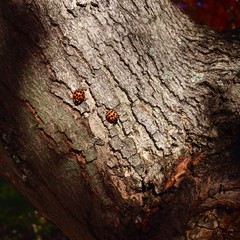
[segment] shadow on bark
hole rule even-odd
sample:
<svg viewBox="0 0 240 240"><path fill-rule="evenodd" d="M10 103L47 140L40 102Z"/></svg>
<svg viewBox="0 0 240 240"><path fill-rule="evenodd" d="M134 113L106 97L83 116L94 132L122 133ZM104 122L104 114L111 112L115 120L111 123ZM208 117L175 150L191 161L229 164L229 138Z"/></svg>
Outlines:
<svg viewBox="0 0 240 240"><path fill-rule="evenodd" d="M4 142L9 146L11 146L12 154L17 154L24 145L21 141L21 124L18 120L18 115L22 115L19 106L24 105L24 99L20 92L23 85L24 78L28 73L28 69L31 64L32 58L34 55L38 54L39 50L34 43L38 43L44 40L46 36L42 28L40 23L29 7L28 5L12 1L2 0L0 3L0 13L2 16L0 44L1 44L0 65L1 78L0 79L0 97L1 101L0 108L0 128L2 140Z"/></svg>
<svg viewBox="0 0 240 240"><path fill-rule="evenodd" d="M188 172L178 187L172 187L159 196L161 199L161 205L157 207L150 216L146 217L143 227L140 228L138 240L144 240L148 239L155 240L161 240L166 239L170 240L189 239L238 239L240 228L236 225L234 221L239 222L240 218L239 210L240 206L240 178L239 174L240 170L240 119L237 111L234 110L233 104L237 104L232 100L231 83L224 89L217 89L211 86L211 90L216 89L211 93L206 105L206 116L209 118L211 129L216 131L216 137L208 138L208 146L201 146L200 143L194 143L197 152L204 151L204 157L191 161L188 167Z"/></svg>

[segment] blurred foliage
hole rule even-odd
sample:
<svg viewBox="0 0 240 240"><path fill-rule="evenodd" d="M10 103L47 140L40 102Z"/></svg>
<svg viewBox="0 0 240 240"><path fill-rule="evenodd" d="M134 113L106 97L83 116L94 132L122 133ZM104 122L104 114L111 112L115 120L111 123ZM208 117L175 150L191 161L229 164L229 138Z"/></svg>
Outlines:
<svg viewBox="0 0 240 240"><path fill-rule="evenodd" d="M175 3L198 24L207 25L216 29L221 30L227 30L240 28L240 0L223 0L219 1L211 0L171 0Z"/></svg>
<svg viewBox="0 0 240 240"><path fill-rule="evenodd" d="M3 240L52 240L67 240L67 238L52 224L43 217L39 215L37 211L33 209L33 208L21 194L14 189L14 187L4 180L0 178L0 239Z"/></svg>

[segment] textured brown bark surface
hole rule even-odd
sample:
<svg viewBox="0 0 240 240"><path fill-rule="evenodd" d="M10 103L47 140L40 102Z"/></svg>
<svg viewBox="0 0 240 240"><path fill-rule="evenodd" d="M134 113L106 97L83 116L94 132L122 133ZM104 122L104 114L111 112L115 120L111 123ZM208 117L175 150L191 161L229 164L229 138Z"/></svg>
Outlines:
<svg viewBox="0 0 240 240"><path fill-rule="evenodd" d="M152 1L109 0L66 0L12 1L2 0L0 4L0 101L0 124L1 142L0 175L12 182L36 207L41 213L52 221L73 240L120 239L240 239L239 221L240 191L239 171L240 165L239 145L240 141L239 125L240 79L240 33L218 33L194 24L167 0ZM86 99L77 107L72 100L72 93L79 87L85 90ZM114 108L120 116L117 124L108 123L104 117L108 108Z"/></svg>

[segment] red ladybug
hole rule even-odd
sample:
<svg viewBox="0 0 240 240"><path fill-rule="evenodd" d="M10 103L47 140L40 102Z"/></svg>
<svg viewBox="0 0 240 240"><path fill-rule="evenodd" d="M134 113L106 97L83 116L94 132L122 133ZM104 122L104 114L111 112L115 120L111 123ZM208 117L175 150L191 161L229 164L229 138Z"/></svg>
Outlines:
<svg viewBox="0 0 240 240"><path fill-rule="evenodd" d="M79 88L80 89L78 89L73 92L73 101L75 105L79 105L80 104L84 101L85 97L85 93L84 90L83 90Z"/></svg>
<svg viewBox="0 0 240 240"><path fill-rule="evenodd" d="M106 120L110 123L116 124L119 118L119 117L118 113L114 110L113 109L109 109L106 113Z"/></svg>

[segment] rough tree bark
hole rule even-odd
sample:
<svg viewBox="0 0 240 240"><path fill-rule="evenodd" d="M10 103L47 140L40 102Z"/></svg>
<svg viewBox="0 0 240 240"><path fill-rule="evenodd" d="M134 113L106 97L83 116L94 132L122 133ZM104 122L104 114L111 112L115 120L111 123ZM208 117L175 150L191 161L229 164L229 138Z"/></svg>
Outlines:
<svg viewBox="0 0 240 240"><path fill-rule="evenodd" d="M52 221L73 240L120 239L239 239L239 211L240 203L239 160L240 66L240 38L238 33L218 33L193 23L168 0L149 0L143 1L121 0L0 0L0 67L1 71L0 106L1 156L0 163L1 175L13 183L34 205L41 213ZM72 92L79 87L85 90L86 97L84 102L76 107L72 100ZM116 125L106 122L105 114L108 108L116 109L120 117Z"/></svg>

